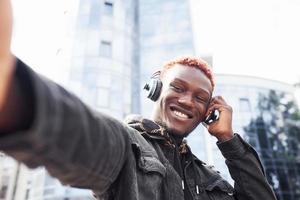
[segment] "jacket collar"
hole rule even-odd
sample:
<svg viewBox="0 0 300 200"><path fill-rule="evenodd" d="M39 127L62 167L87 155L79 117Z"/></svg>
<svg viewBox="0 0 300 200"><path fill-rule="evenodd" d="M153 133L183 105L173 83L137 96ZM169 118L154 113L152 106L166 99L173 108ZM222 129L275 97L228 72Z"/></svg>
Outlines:
<svg viewBox="0 0 300 200"><path fill-rule="evenodd" d="M171 146L175 147L175 145L179 145L179 152L182 153L186 153L190 151L186 141L184 138L180 143L181 144L176 144L176 142L175 138L170 135L165 127L151 120L144 118L140 115L131 114L133 115L128 115L125 119L125 123L131 127L139 131L144 137L155 140L159 140L164 141L165 145Z"/></svg>

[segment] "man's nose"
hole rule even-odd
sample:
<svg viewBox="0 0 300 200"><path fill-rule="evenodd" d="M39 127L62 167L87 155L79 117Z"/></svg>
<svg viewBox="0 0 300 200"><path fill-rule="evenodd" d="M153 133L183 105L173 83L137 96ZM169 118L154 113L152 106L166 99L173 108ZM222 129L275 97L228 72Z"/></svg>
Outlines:
<svg viewBox="0 0 300 200"><path fill-rule="evenodd" d="M186 106L192 107L194 102L193 103L193 99L192 95L186 94L184 95L182 95L178 100L179 103L183 105L187 105Z"/></svg>

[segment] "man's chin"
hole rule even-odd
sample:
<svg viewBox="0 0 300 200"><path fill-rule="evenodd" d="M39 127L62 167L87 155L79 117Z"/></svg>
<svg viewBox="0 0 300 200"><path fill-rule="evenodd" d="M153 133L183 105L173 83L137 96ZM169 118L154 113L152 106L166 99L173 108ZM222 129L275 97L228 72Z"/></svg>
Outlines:
<svg viewBox="0 0 300 200"><path fill-rule="evenodd" d="M158 120L154 122L158 123L161 126L165 128L167 129L165 130L169 131L167 132L173 135L179 136L186 137L192 132L192 130L186 131L181 130L175 127L168 126L168 124L160 120L160 121Z"/></svg>
<svg viewBox="0 0 300 200"><path fill-rule="evenodd" d="M177 128L168 128L167 126L167 130L170 134L183 137L187 137L190 133L190 131L188 132L176 129Z"/></svg>

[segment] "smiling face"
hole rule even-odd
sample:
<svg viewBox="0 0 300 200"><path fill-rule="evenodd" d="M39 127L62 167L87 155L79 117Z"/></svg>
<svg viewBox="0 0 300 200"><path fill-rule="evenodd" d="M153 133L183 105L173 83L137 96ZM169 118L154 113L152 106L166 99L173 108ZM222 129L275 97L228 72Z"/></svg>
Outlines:
<svg viewBox="0 0 300 200"><path fill-rule="evenodd" d="M178 135L186 136L197 127L198 124L205 118L206 108L210 99L213 88L210 81L204 73L199 69L193 67L176 64L165 72L162 78L163 87L159 98L155 104L153 120L157 122L161 123L167 126L168 130L172 133Z"/></svg>

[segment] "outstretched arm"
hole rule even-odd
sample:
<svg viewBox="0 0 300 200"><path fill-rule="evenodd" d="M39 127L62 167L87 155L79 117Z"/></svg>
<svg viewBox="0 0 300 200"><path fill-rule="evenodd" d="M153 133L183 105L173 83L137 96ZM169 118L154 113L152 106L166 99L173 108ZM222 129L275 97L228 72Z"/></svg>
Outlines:
<svg viewBox="0 0 300 200"><path fill-rule="evenodd" d="M7 99L9 89L11 86L12 79L12 75L14 70L14 63L13 65L14 60L12 54L11 56L10 47L12 31L12 12L10 2L10 0L1 0L0 3L0 58L0 111L2 110Z"/></svg>
<svg viewBox="0 0 300 200"><path fill-rule="evenodd" d="M8 133L0 129L0 149L17 160L32 168L40 166L45 166L51 175L59 179L62 183L77 187L86 188L94 190L101 194L107 190L117 177L123 166L127 158L126 156L129 148L129 136L131 130L117 120L100 113L93 111L76 97L57 84L40 76L34 72L21 61L17 59L16 64L16 71L14 79L19 88L18 101L26 102L25 111L32 110L31 120L28 127L22 129L12 126Z"/></svg>
<svg viewBox="0 0 300 200"><path fill-rule="evenodd" d="M107 116L95 112L89 108L76 97L55 83L40 76L34 72L21 61L13 57L10 52L11 26L11 9L9 0L0 0L0 98L0 150L31 167L45 166L51 175L58 178L62 183L78 187L91 189L96 191L100 194L106 191L117 177L125 162L129 144L128 136L131 132L128 128L116 120Z"/></svg>

